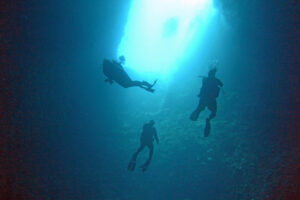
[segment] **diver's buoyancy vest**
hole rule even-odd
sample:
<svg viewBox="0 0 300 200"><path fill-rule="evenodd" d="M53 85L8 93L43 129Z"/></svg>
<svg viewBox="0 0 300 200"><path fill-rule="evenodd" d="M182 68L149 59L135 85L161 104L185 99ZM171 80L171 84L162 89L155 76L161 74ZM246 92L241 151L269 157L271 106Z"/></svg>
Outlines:
<svg viewBox="0 0 300 200"><path fill-rule="evenodd" d="M102 66L103 66L102 70L103 70L104 75L108 77L110 76L110 69L109 69L111 66L111 61L106 59L104 59L103 62Z"/></svg>
<svg viewBox="0 0 300 200"><path fill-rule="evenodd" d="M144 125L142 134L141 135L140 140L143 142L150 143L148 142L153 142L154 138L155 128L151 126L146 124L147 125Z"/></svg>
<svg viewBox="0 0 300 200"><path fill-rule="evenodd" d="M214 99L218 97L219 96L220 88L218 85L218 80L216 79L204 78L203 83L203 85L201 89L200 96L201 97L210 99Z"/></svg>

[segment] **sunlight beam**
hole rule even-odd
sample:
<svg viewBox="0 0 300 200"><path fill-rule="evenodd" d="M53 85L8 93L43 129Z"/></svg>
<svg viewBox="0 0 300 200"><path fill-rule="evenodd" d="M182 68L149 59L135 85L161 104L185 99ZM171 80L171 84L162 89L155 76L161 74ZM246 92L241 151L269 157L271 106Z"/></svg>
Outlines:
<svg viewBox="0 0 300 200"><path fill-rule="evenodd" d="M180 61L186 56L192 53L189 47L193 45L199 44L210 21L216 12L213 7L212 0L132 0L128 20L125 26L124 33L118 48L117 55L124 55L126 58L126 67L130 68L135 72L139 74L152 74L156 76L166 76L172 74L180 65Z"/></svg>

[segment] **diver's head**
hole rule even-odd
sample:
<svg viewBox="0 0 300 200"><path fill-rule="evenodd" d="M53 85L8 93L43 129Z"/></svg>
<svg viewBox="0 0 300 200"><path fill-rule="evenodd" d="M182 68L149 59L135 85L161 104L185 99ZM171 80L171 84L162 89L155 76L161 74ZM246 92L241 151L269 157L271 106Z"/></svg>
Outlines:
<svg viewBox="0 0 300 200"><path fill-rule="evenodd" d="M150 120L149 123L152 127L155 123L155 121L154 120Z"/></svg>
<svg viewBox="0 0 300 200"><path fill-rule="evenodd" d="M210 77L215 77L217 70L216 66L215 68L214 66L213 68L209 70L208 75Z"/></svg>
<svg viewBox="0 0 300 200"><path fill-rule="evenodd" d="M123 55L119 57L120 64L124 64L126 60L124 56Z"/></svg>

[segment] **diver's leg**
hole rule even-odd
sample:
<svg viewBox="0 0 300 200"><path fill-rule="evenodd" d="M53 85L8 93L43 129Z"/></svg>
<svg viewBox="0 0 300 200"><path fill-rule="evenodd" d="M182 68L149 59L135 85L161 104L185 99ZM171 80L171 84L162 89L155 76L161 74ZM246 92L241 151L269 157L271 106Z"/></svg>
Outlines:
<svg viewBox="0 0 300 200"><path fill-rule="evenodd" d="M138 86L144 88L150 88L153 86L151 84L145 81L132 81L132 85L134 86Z"/></svg>
<svg viewBox="0 0 300 200"><path fill-rule="evenodd" d="M148 91L153 92L155 91L151 88L156 84L157 80L156 80L152 83L154 84L151 84L145 81L142 82L142 84L146 86Z"/></svg>
<svg viewBox="0 0 300 200"><path fill-rule="evenodd" d="M137 86L143 88L143 89L147 89L147 87L143 86L142 82L138 81L126 80L128 81L123 81L122 84L120 83L124 88L135 87Z"/></svg>
<svg viewBox="0 0 300 200"><path fill-rule="evenodd" d="M139 148L137 150L133 155L132 160L134 159L135 161L137 157L140 152L144 149L145 145L143 144L141 144Z"/></svg>
<svg viewBox="0 0 300 200"><path fill-rule="evenodd" d="M212 101L208 107L208 108L211 112L211 113L209 117L210 118L207 118L208 121L209 119L209 121L215 117L216 116L217 108L217 103L215 99L214 101Z"/></svg>
<svg viewBox="0 0 300 200"><path fill-rule="evenodd" d="M210 133L211 127L210 120L214 118L216 115L217 110L217 106L216 99L215 99L210 102L209 103L207 107L208 107L208 108L211 112L210 116L206 119L206 124L204 130L204 137L208 137Z"/></svg>
<svg viewBox="0 0 300 200"><path fill-rule="evenodd" d="M141 144L139 148L137 150L133 155L128 165L128 170L130 171L134 171L136 164L136 160L139 153L144 149L145 145L143 144Z"/></svg>
<svg viewBox="0 0 300 200"><path fill-rule="evenodd" d="M132 80L124 70L120 70L120 71L117 72L119 73L115 73L115 75L114 80L123 87L126 88L132 87L134 86L138 86L139 84L138 82L132 81Z"/></svg>
<svg viewBox="0 0 300 200"><path fill-rule="evenodd" d="M149 149L149 155L147 160L141 167L143 171L146 171L148 167L151 162L153 154L153 150L154 148L153 143L149 144L147 146Z"/></svg>
<svg viewBox="0 0 300 200"><path fill-rule="evenodd" d="M151 88L156 84L157 80L156 79L153 83L153 84L148 83L150 82L144 81L131 81L134 82L132 83L141 87Z"/></svg>
<svg viewBox="0 0 300 200"><path fill-rule="evenodd" d="M132 87L137 86L145 89L145 88L142 83L141 81L131 81L128 83L128 87Z"/></svg>
<svg viewBox="0 0 300 200"><path fill-rule="evenodd" d="M142 81L142 83L141 81L142 85L147 87L150 88L152 87L152 85L146 81Z"/></svg>
<svg viewBox="0 0 300 200"><path fill-rule="evenodd" d="M145 164L148 166L150 163L152 159L153 153L154 148L153 143L149 145L148 144L149 151L149 155L147 160Z"/></svg>
<svg viewBox="0 0 300 200"><path fill-rule="evenodd" d="M147 83L149 82L142 81L144 82L138 81L131 81L129 88L130 87L137 86L146 90L150 92L154 92L154 90L150 87L152 87L151 84Z"/></svg>
<svg viewBox="0 0 300 200"><path fill-rule="evenodd" d="M194 110L190 116L190 118L192 121L196 121L197 120L200 113L201 112L205 109L205 105L203 100L200 98L197 108Z"/></svg>
<svg viewBox="0 0 300 200"><path fill-rule="evenodd" d="M156 80L152 83L154 84L151 84L146 81L142 81L142 84L149 88L151 88L156 84L157 80Z"/></svg>

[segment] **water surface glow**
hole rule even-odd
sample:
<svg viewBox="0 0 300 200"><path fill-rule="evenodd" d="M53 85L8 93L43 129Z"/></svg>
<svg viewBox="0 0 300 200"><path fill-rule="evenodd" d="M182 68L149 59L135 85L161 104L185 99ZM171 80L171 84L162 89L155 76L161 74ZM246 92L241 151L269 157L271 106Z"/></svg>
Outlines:
<svg viewBox="0 0 300 200"><path fill-rule="evenodd" d="M180 64L180 62L184 57L193 53L190 47L193 45L198 45L209 23L216 12L213 6L212 0L132 0L127 23L125 26L124 34L118 48L117 56L124 55L126 58L126 67L130 67L133 71L140 74L143 73L165 76L173 73Z"/></svg>

